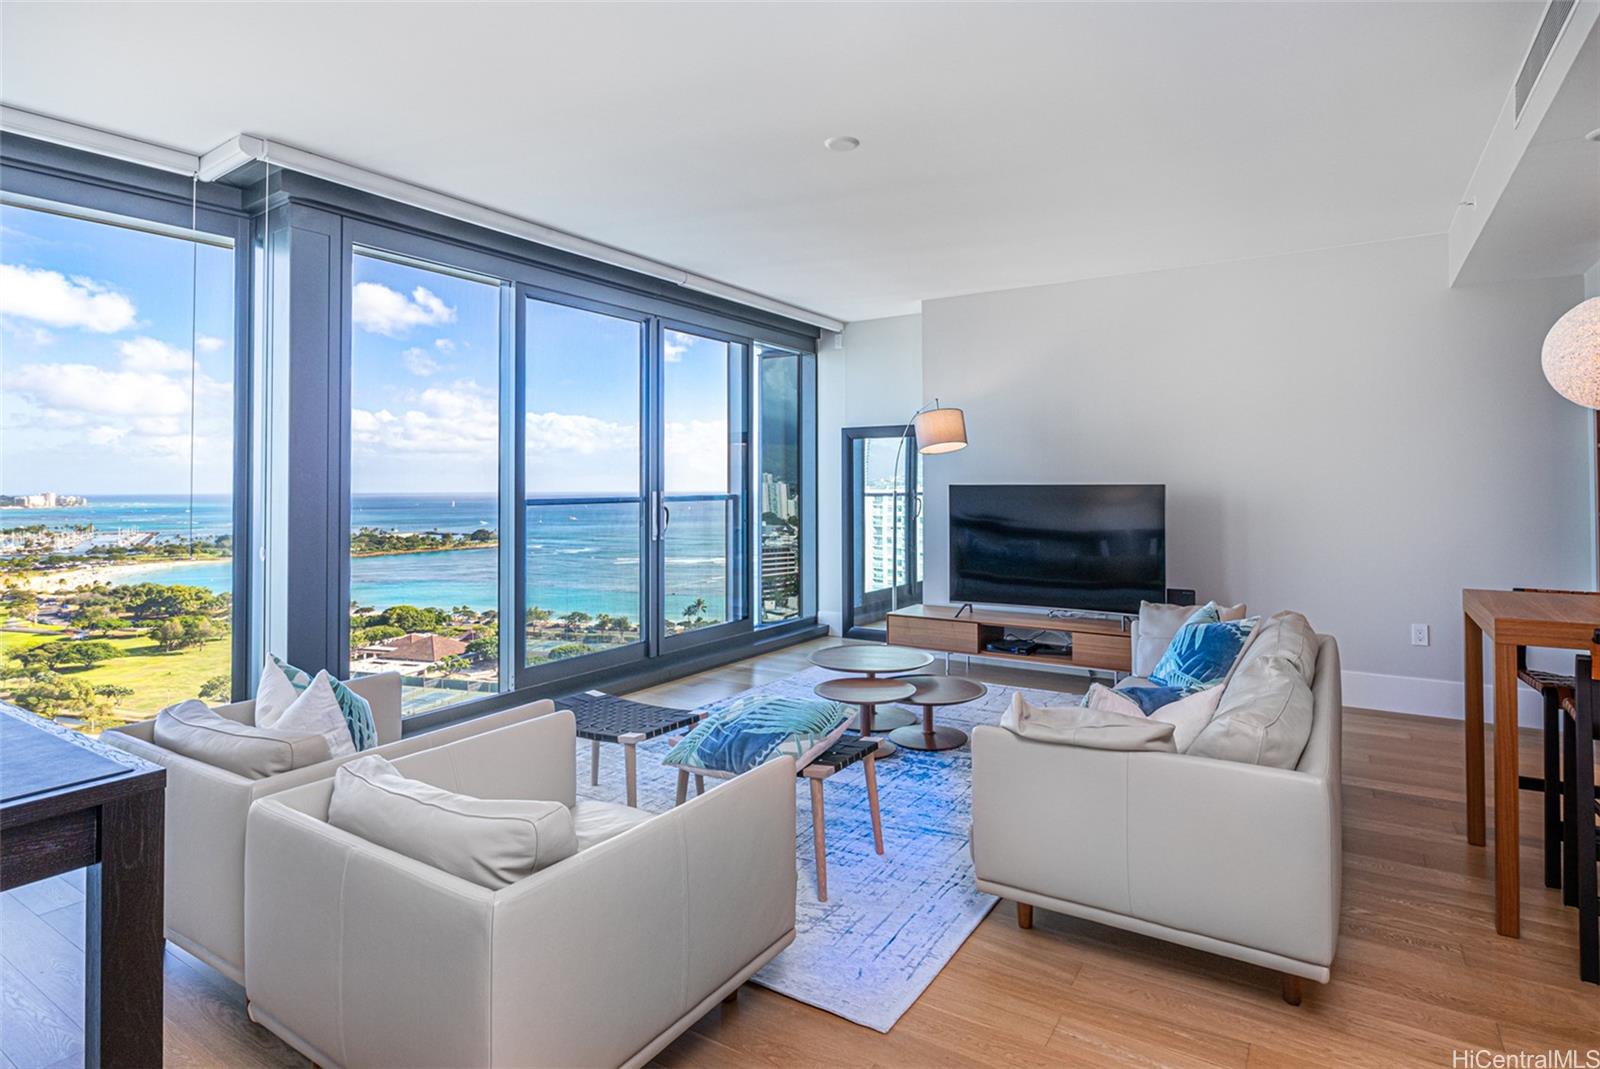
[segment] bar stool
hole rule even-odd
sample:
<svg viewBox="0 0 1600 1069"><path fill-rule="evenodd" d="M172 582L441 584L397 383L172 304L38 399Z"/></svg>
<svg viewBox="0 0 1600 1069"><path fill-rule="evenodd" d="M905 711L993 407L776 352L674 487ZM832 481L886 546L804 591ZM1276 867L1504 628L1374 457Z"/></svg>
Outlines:
<svg viewBox="0 0 1600 1069"><path fill-rule="evenodd" d="M1578 907L1580 978L1585 982L1600 984L1600 894L1597 890L1597 847L1600 843L1600 830L1594 822L1600 810L1595 791L1594 743L1600 736L1600 680L1595 679L1595 668L1600 662L1600 630L1590 654L1576 658L1574 698L1561 704L1563 774L1562 852L1564 863L1562 886L1564 903Z"/></svg>
<svg viewBox="0 0 1600 1069"><path fill-rule="evenodd" d="M1563 703L1571 703L1574 695L1574 677L1527 668L1527 649L1520 646L1517 651L1517 673L1519 681L1540 696L1543 714L1542 776L1518 776L1519 789L1541 793L1543 800L1544 880L1547 888L1563 887L1562 781L1561 720ZM1577 592L1518 587L1519 592L1575 593Z"/></svg>

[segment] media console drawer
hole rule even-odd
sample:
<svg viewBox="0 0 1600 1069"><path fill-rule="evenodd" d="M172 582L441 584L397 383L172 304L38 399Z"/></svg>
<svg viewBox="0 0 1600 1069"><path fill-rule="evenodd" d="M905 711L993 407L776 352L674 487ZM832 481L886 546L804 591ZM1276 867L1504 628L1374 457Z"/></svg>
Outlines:
<svg viewBox="0 0 1600 1069"><path fill-rule="evenodd" d="M887 614L887 643L942 652L977 655L1037 664L1121 672L1131 671L1131 634L1118 620L1053 618L1037 614L993 610L965 611L958 617L953 606L914 606ZM988 651L987 644L1001 640L1008 629L1020 631L1047 629L1071 637L1071 654L1066 656L1052 654L1020 655Z"/></svg>

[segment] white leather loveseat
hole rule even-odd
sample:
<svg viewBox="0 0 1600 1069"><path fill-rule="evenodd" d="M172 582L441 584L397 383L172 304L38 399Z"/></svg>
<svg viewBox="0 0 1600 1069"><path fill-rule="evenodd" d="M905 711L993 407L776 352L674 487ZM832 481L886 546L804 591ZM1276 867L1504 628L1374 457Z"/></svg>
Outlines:
<svg viewBox="0 0 1600 1069"><path fill-rule="evenodd" d="M1300 978L1328 982L1338 934L1341 879L1340 721L1342 712L1338 647L1333 637L1316 635L1317 658L1311 684L1313 713L1310 737L1295 768L1279 768L1168 752L1123 752L1033 741L996 726L979 726L973 733L973 856L979 889L1017 902L1024 927L1037 906L1264 966L1284 974L1284 998L1297 1002Z"/></svg>
<svg viewBox="0 0 1600 1069"><path fill-rule="evenodd" d="M402 776L475 797L556 800L572 807L579 852L495 891L358 837L326 821L334 782L325 781L276 794L251 808L246 863L246 986L251 1016L322 1067L487 1066L640 1066L794 940L796 882L794 762L778 758L660 816L608 803L576 801L576 726L570 712L560 712L394 760Z"/></svg>
<svg viewBox="0 0 1600 1069"><path fill-rule="evenodd" d="M255 780L169 750L154 742L154 719L104 731L101 740L166 768L164 887L166 938L236 982L244 982L244 877L246 816L253 801L285 789L332 776L337 767L353 757L334 759ZM363 752L394 757L553 711L550 701L537 702L449 726L402 740L400 675L390 672L352 680L347 684L371 704L379 746ZM254 723L253 700L216 707L215 712L242 724Z"/></svg>

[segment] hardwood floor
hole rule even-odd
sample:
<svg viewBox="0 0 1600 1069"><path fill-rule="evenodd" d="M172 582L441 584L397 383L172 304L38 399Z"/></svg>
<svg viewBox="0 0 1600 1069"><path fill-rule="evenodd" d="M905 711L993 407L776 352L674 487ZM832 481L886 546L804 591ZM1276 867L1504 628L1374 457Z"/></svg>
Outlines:
<svg viewBox="0 0 1600 1069"><path fill-rule="evenodd" d="M1479 1049L1507 1053L1578 1049L1578 1065L1600 1045L1600 988L1578 982L1575 917L1541 881L1538 798L1523 792L1523 939L1495 935L1491 854L1465 845L1461 723L1347 709L1344 728L1344 884L1342 936L1331 985L1307 984L1301 1008L1280 1001L1277 976L1265 970L1036 909L1032 931L1021 931L1009 903L992 912L920 999L886 1036L754 986L701 1020L656 1059L660 1066L1077 1066L1450 1066L1452 1051ZM0 1069L81 1064L82 874L0 895ZM168 948L166 1003L167 1064L174 1066L305 1066L304 1059L244 1017L242 990L181 951ZM687 707L799 672L819 641L639 692L640 699ZM974 666L973 674L993 681L1080 690L1082 682L1065 676ZM1525 733L1524 772L1537 775L1538 737Z"/></svg>

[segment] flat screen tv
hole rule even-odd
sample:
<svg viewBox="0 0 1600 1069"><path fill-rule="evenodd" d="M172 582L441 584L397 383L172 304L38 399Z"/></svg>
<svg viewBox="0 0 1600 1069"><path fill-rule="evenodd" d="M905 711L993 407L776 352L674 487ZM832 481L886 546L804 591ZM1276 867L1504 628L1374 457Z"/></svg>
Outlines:
<svg viewBox="0 0 1600 1069"><path fill-rule="evenodd" d="M1090 485L953 485L949 487L950 553L950 594L952 601L1033 606L1117 613L1137 613L1141 600L1165 601L1165 485Z"/></svg>

